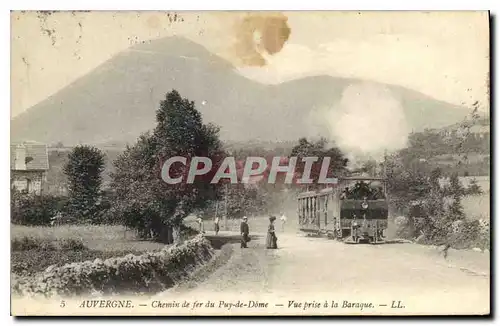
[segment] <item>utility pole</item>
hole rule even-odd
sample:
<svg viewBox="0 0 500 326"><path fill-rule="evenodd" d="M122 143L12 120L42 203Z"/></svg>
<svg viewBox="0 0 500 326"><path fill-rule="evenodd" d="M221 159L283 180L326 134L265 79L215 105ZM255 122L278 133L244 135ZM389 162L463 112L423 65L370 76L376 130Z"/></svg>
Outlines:
<svg viewBox="0 0 500 326"><path fill-rule="evenodd" d="M387 176L387 149L385 149L384 152L384 164L383 168L384 188L385 195L387 198L387 189L388 185Z"/></svg>

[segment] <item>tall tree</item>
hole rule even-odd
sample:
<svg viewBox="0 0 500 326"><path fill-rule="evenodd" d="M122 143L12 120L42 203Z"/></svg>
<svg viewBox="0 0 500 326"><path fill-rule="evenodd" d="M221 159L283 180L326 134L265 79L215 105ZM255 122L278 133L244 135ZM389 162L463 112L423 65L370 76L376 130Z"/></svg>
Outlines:
<svg viewBox="0 0 500 326"><path fill-rule="evenodd" d="M296 171L298 175L303 175L305 167L305 163L302 158L309 157L318 157L319 159L312 166L310 176L313 182L310 188L317 187L323 161L324 158L328 157L330 158L330 162L327 175L329 178L342 176L346 172L346 168L348 161L344 156L340 149L334 146L332 147L327 147L328 141L323 138L315 142L310 142L305 138L301 138L296 146L292 150L290 157L297 157Z"/></svg>
<svg viewBox="0 0 500 326"><path fill-rule="evenodd" d="M201 114L196 110L194 102L182 98L178 92L174 90L167 94L156 113L157 126L151 133L147 133L141 136L133 147L129 147L114 163L115 171L112 175L112 185L115 190L115 203L113 209L126 225L133 227L144 233L152 232L161 240L168 243L173 242L172 229L179 230L182 220L193 211L204 208L208 202L219 197L220 185L210 183L215 172L225 155L219 137L219 128L210 124L203 124ZM212 169L208 174L195 178L193 183L185 182L189 170L190 160L198 156L211 158L213 165ZM187 164L175 164L170 167L170 174L172 178L183 176L183 182L175 184L167 184L161 177L162 162L177 155L186 158Z"/></svg>
<svg viewBox="0 0 500 326"><path fill-rule="evenodd" d="M73 216L80 219L95 219L99 209L98 207L101 194L102 174L104 167L104 154L98 149L94 147L81 145L74 148L68 156L68 161L64 167L64 172L67 176L69 192L68 212Z"/></svg>

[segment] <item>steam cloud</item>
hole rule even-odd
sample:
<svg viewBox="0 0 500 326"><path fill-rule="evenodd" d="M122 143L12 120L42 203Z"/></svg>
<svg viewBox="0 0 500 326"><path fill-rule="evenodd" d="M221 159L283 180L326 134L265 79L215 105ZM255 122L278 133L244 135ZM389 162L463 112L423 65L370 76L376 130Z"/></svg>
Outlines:
<svg viewBox="0 0 500 326"><path fill-rule="evenodd" d="M359 159L371 158L379 161L383 159L384 151L391 151L400 149L406 146L408 135L410 131L403 108L400 103L387 87L367 83L361 83L348 86L343 92L340 100L335 106L316 112L312 117L313 121L325 128L330 137L354 164Z"/></svg>

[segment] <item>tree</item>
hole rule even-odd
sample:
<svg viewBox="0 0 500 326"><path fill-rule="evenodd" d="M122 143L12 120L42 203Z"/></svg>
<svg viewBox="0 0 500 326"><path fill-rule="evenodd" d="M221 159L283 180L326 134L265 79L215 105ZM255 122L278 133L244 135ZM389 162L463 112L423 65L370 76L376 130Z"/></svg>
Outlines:
<svg viewBox="0 0 500 326"><path fill-rule="evenodd" d="M378 172L377 169L380 168L380 164L376 163L378 162L372 159L368 159L370 160L365 161L362 166L361 171L362 172L366 173L373 176L376 176L377 172Z"/></svg>
<svg viewBox="0 0 500 326"><path fill-rule="evenodd" d="M453 223L465 220L465 214L461 202L465 192L457 174L453 174L447 177L439 168L434 169L425 162L421 162L416 158L406 156L407 151L400 151L389 159L387 163L387 172L388 189L390 204L397 214L402 214L407 216L409 220L408 227L412 230L407 230L410 236L419 236L421 231L425 236L426 240L435 243L449 243L456 242L456 238L453 234L452 229ZM412 216L412 211L416 211L415 206L419 207L422 216ZM423 219L417 228L413 229L416 224L414 218L416 217ZM441 183L443 179L448 179L449 183L445 186Z"/></svg>
<svg viewBox="0 0 500 326"><path fill-rule="evenodd" d="M61 141L57 141L59 142L54 143L52 147L57 148L63 148L64 146L63 142Z"/></svg>
<svg viewBox="0 0 500 326"><path fill-rule="evenodd" d="M466 118L451 134L447 134L443 142L441 133L427 130L423 132L410 135L409 147L401 150L391 156L387 166L388 188L390 205L397 213L408 216L410 220L409 226L413 225L411 213L417 211L423 221L419 226L418 231L422 232L426 241L432 243L445 245L445 255L448 248L469 245L481 237L477 224L467 220L462 204L462 198L472 192L476 193L481 190L476 183L471 183L470 187L465 188L460 181L457 172L452 170L450 165L447 173L433 167L429 159L438 154L449 153L459 157L457 166L464 166L468 158L468 153L473 149L478 147L470 133L470 128L478 122L477 103L476 102L470 118ZM443 180L448 180L448 184L443 184Z"/></svg>
<svg viewBox="0 0 500 326"><path fill-rule="evenodd" d="M301 138L296 146L292 150L291 157L297 157L296 171L298 175L303 175L305 168L305 163L302 159L306 157L318 157L319 159L312 165L310 177L313 181L309 187L313 188L317 187L323 160L326 156L330 158L330 163L327 175L329 178L342 176L346 172L346 168L348 161L344 156L340 149L336 147L327 148L327 140L323 138L315 142L310 142L305 138Z"/></svg>
<svg viewBox="0 0 500 326"><path fill-rule="evenodd" d="M484 192L483 191L474 177L470 182L466 190L465 191L466 195L480 195Z"/></svg>
<svg viewBox="0 0 500 326"><path fill-rule="evenodd" d="M227 210L228 218L241 218L245 215L262 213L266 205L263 189L257 186L256 187L248 186L241 184L236 184L234 185L229 185L225 188L227 197Z"/></svg>
<svg viewBox="0 0 500 326"><path fill-rule="evenodd" d="M95 219L99 208L101 191L102 177L102 173L104 169L104 154L98 149L94 147L81 145L74 148L68 156L68 161L64 167L64 173L67 175L69 194L68 212L74 217L81 219Z"/></svg>
<svg viewBox="0 0 500 326"><path fill-rule="evenodd" d="M112 175L112 187L115 193L113 210L123 223L140 231L144 237L151 231L158 240L168 243L174 241L172 231L179 230L182 220L192 212L202 209L210 202L220 197L220 185L209 183L215 172L225 156L219 137L219 128L211 124L203 124L200 113L196 110L194 102L182 98L178 92L174 90L167 94L156 113L156 128L152 131L141 136L133 147L128 147L123 154L118 157L114 163L115 171ZM197 177L192 184L185 182L191 159L197 156L208 157L213 161L213 169L206 175ZM173 164L170 169L170 175L174 178L178 176L184 177L183 182L176 184L167 184L161 177L162 164L166 159L178 156L186 158L187 164Z"/></svg>
<svg viewBox="0 0 500 326"><path fill-rule="evenodd" d="M20 192L14 188L11 191L11 222L14 224L26 225L45 226L50 225L52 218L65 209L66 202L66 198L46 194L40 195L29 194Z"/></svg>

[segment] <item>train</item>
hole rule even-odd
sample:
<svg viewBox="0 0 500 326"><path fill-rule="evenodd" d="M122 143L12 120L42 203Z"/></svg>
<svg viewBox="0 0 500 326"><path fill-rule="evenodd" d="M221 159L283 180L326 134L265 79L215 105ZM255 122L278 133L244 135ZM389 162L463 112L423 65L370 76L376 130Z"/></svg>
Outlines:
<svg viewBox="0 0 500 326"><path fill-rule="evenodd" d="M381 243L385 242L388 220L388 207L386 179L381 177L350 176L339 178L336 186L313 191L307 191L299 194L297 198L297 207L299 226L300 231L310 234L324 234L329 237L349 243Z"/></svg>

